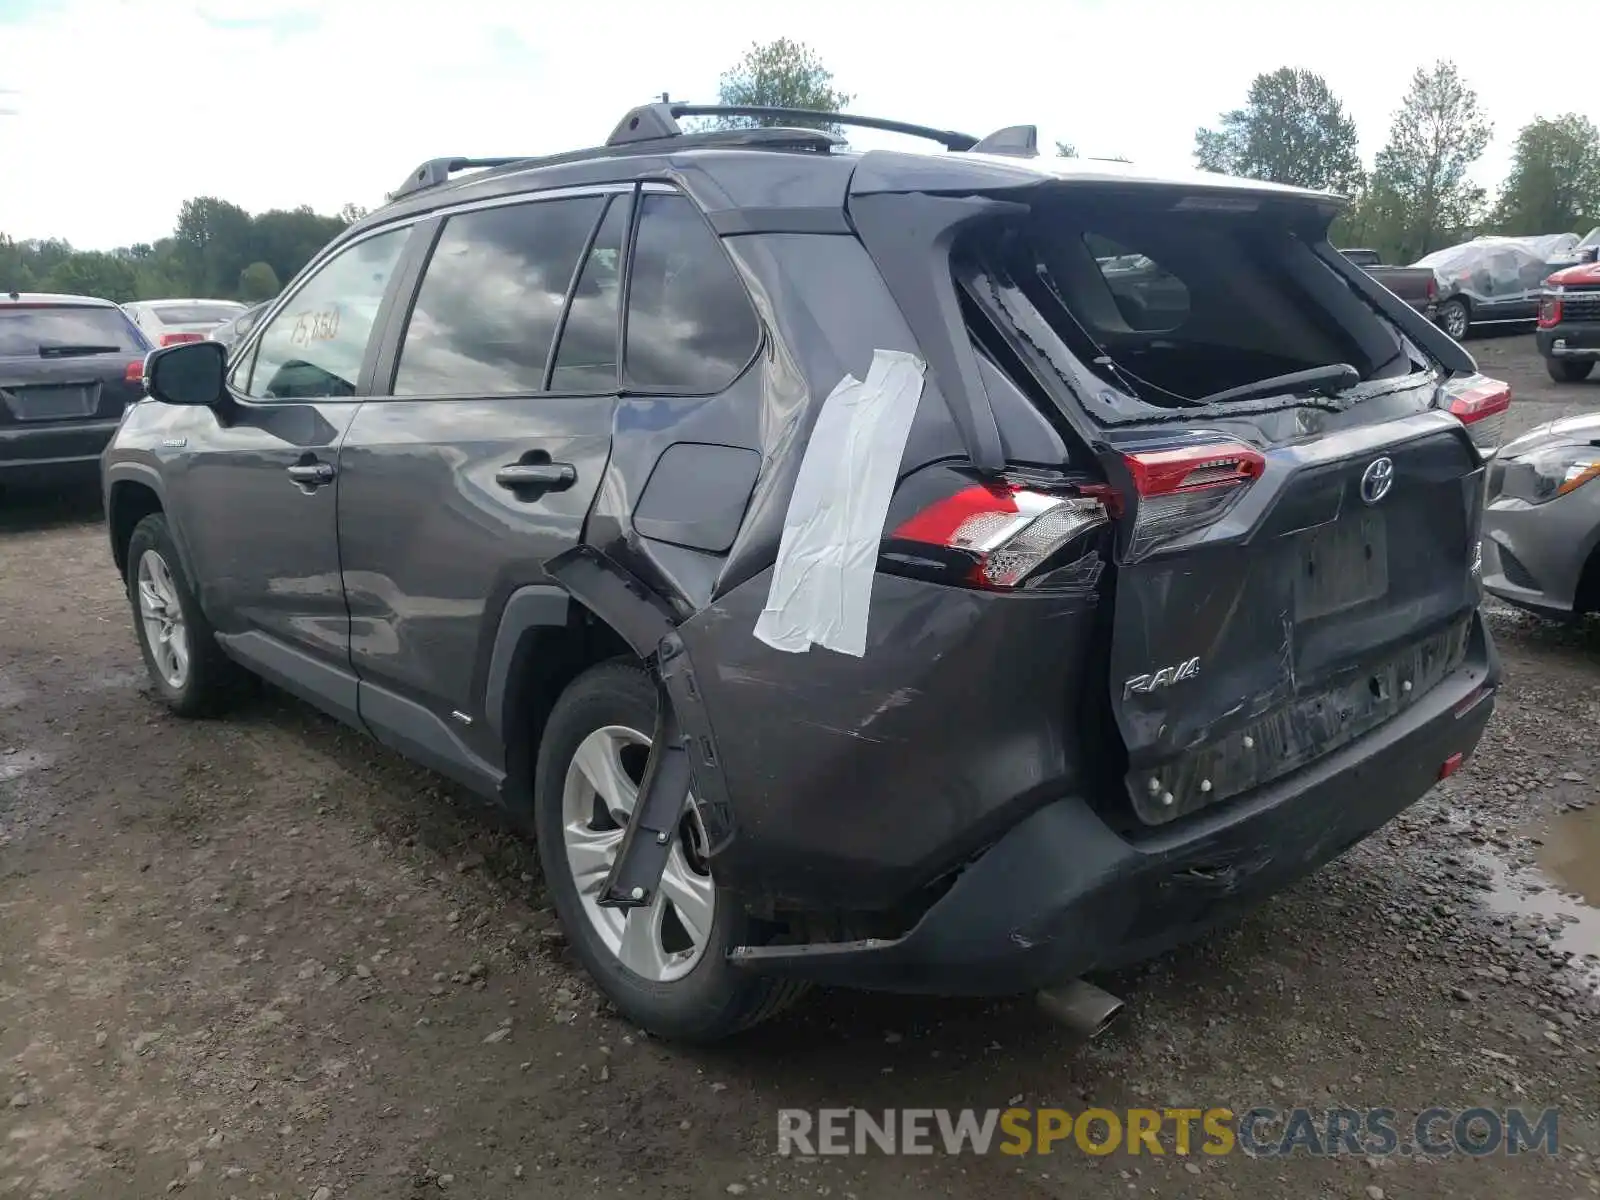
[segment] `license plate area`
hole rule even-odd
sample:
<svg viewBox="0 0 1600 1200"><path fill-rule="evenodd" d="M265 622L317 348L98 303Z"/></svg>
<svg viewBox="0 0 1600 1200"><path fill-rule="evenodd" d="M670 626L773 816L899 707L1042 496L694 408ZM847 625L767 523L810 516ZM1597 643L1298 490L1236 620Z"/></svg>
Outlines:
<svg viewBox="0 0 1600 1200"><path fill-rule="evenodd" d="M0 397L13 418L18 421L39 421L73 419L93 416L97 412L99 387L95 384L60 384L32 386L0 390Z"/></svg>
<svg viewBox="0 0 1600 1200"><path fill-rule="evenodd" d="M1300 535L1294 585L1295 617L1300 622L1316 620L1383 597L1389 590L1389 565L1386 524L1380 511L1369 509Z"/></svg>

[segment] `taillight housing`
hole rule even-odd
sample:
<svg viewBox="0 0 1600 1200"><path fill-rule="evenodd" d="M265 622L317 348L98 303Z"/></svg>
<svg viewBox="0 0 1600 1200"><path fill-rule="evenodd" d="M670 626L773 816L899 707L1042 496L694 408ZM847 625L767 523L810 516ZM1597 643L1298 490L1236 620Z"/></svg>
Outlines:
<svg viewBox="0 0 1600 1200"><path fill-rule="evenodd" d="M1012 482L984 482L970 485L928 506L901 523L888 537L886 551L914 550L925 564L939 564L936 574L950 582L992 590L1010 590L1025 586L1030 577L1072 541L1109 520L1105 505L1095 496L1061 495Z"/></svg>
<svg viewBox="0 0 1600 1200"><path fill-rule="evenodd" d="M177 333L168 333L160 335L159 346L164 347L179 344L203 341L205 337L201 334L193 332L181 332Z"/></svg>
<svg viewBox="0 0 1600 1200"><path fill-rule="evenodd" d="M1562 319L1562 299L1560 295L1547 294L1541 297L1537 319L1539 328L1552 328L1560 323Z"/></svg>
<svg viewBox="0 0 1600 1200"><path fill-rule="evenodd" d="M1497 451L1502 440L1506 413L1513 399L1510 384L1478 374L1447 380L1443 385L1446 408L1466 425L1474 443L1483 454L1492 455Z"/></svg>
<svg viewBox="0 0 1600 1200"><path fill-rule="evenodd" d="M142 386L144 375L144 365L143 360L132 360L125 366L124 383L135 386Z"/></svg>
<svg viewBox="0 0 1600 1200"><path fill-rule="evenodd" d="M1123 452L1122 459L1137 498L1126 557L1131 561L1141 559L1161 545L1217 521L1243 496L1252 482L1263 474L1266 459L1259 450L1235 440L1209 440Z"/></svg>

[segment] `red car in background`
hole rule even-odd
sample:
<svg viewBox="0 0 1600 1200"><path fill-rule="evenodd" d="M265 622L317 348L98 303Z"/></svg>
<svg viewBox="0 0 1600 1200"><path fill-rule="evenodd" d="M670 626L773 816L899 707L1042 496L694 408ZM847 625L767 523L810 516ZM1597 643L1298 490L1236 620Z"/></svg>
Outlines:
<svg viewBox="0 0 1600 1200"><path fill-rule="evenodd" d="M1539 353L1545 358L1549 374L1556 382L1580 382L1589 376L1600 357L1600 263L1590 262L1565 268L1547 276L1540 300L1536 338Z"/></svg>

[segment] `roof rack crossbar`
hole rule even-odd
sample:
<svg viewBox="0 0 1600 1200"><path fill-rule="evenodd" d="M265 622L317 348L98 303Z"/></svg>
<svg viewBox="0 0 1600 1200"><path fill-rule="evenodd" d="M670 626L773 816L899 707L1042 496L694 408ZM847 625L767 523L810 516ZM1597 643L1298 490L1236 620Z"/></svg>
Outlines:
<svg viewBox="0 0 1600 1200"><path fill-rule="evenodd" d="M824 125L852 126L905 134L935 141L953 151L970 150L980 139L968 134L910 123L853 114L797 108L751 105L702 105L671 102L657 102L636 108L627 114L607 141L608 146L680 135L682 131L676 120L680 117L711 117L724 116L806 121Z"/></svg>
<svg viewBox="0 0 1600 1200"><path fill-rule="evenodd" d="M500 167L524 160L522 156L474 159L461 157L447 157L431 159L423 163L409 174L406 179L387 199L392 201L418 191L433 187L446 182L452 174L471 169Z"/></svg>

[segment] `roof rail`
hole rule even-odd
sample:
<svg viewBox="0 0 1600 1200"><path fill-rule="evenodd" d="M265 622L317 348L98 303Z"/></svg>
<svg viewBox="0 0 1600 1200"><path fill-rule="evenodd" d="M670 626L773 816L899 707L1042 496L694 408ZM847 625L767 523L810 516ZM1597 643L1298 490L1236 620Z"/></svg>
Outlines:
<svg viewBox="0 0 1600 1200"><path fill-rule="evenodd" d="M964 133L880 118L808 109L752 105L702 105L660 101L631 109L606 141L608 147L677 136L683 132L676 118L726 116L808 121L821 125L855 126L922 137L939 143L953 151L971 150L980 139Z"/></svg>
<svg viewBox="0 0 1600 1200"><path fill-rule="evenodd" d="M400 186L387 196L387 200L392 202L414 192L433 187L446 182L451 174L470 169L499 167L523 160L522 157L472 159L459 157L445 157L428 160L411 172Z"/></svg>

